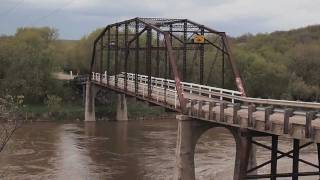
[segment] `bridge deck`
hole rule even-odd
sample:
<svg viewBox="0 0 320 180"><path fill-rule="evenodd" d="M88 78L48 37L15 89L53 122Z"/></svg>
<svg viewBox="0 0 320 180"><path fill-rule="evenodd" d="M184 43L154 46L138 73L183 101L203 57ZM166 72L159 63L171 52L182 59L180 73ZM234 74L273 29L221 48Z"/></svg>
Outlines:
<svg viewBox="0 0 320 180"><path fill-rule="evenodd" d="M241 97L241 92L182 82L184 96L188 101L187 105L188 113L190 117L236 127L247 128L251 130L258 131L299 139L306 139L311 141L320 142L320 115L316 113L320 108L320 103L313 103L277 100L251 98ZM135 75L128 73L126 82L123 74L118 75L117 84L115 81L115 76L110 76L108 82L105 75L101 75L95 72L92 79L95 84L134 96L159 105L178 111L180 106L174 81L166 79L151 77L151 94L148 94L148 81L147 76L139 75L137 80L138 90L139 91L135 92ZM245 104L256 104L260 106L258 107ZM271 105L277 108L270 108ZM127 81L127 86L124 85Z"/></svg>

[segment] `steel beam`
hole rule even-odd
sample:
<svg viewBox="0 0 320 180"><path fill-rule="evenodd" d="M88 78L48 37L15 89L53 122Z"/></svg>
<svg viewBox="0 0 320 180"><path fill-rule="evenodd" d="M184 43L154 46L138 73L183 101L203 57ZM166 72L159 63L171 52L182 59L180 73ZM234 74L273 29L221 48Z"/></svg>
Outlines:
<svg viewBox="0 0 320 180"><path fill-rule="evenodd" d="M107 85L109 85L110 77L110 69L111 71L110 66L111 55L110 48L110 42L111 44L110 37L110 32L111 34L110 30L111 32L110 27L107 32Z"/></svg>
<svg viewBox="0 0 320 180"><path fill-rule="evenodd" d="M139 21L136 21L135 32L136 35L135 39L136 37L135 52L135 94L138 95L139 84L138 83L139 66L139 48L140 44L139 39Z"/></svg>
<svg viewBox="0 0 320 180"><path fill-rule="evenodd" d="M151 98L152 91L151 86L152 85L151 82L151 55L152 51L151 53L152 39L152 32L151 28L148 28L147 31L146 49L146 71L148 78L148 97Z"/></svg>
<svg viewBox="0 0 320 180"><path fill-rule="evenodd" d="M202 86L204 83L204 45L202 44L200 44L200 68L199 72L200 70L199 81L201 82L199 82ZM205 29L201 28L201 35L204 35L204 30Z"/></svg>
<svg viewBox="0 0 320 180"><path fill-rule="evenodd" d="M272 138L272 142L271 159L271 180L276 180L277 170L277 159L278 143L278 137L277 135L273 135Z"/></svg>
<svg viewBox="0 0 320 180"><path fill-rule="evenodd" d="M248 170L247 173L248 173L252 172L269 164L273 161L271 160L264 162L257 166ZM292 158L293 157L289 154L293 153L293 150L289 151L285 153L281 151L278 150L276 151L282 155L278 156L277 155L277 159L280 159L284 157L288 157ZM271 150L272 148L268 146L262 144L255 141L251 142L254 144L265 148ZM314 143L310 142L309 142L299 147L299 149L302 149ZM318 167L318 166L306 161L302 160L299 160L302 162L311 166Z"/></svg>
<svg viewBox="0 0 320 180"><path fill-rule="evenodd" d="M115 40L115 49L116 47L115 56L115 85L117 88L118 84L118 80L119 68L118 70L119 66L118 68L119 64L118 66L119 62L118 63L119 59L119 53L118 49L119 45L119 40L118 36L119 32L119 27L120 26L116 25L116 29L115 31L116 35Z"/></svg>
<svg viewBox="0 0 320 180"><path fill-rule="evenodd" d="M176 89L180 104L180 108L182 112L185 112L186 108L186 101L184 97L182 88L181 81L179 75L179 73L177 67L175 58L173 53L171 43L172 45L171 39L169 35L170 34L165 33L164 38L165 36L165 41L167 49L168 49L168 53L171 67L172 67L172 73L173 71L176 87Z"/></svg>
<svg viewBox="0 0 320 180"><path fill-rule="evenodd" d="M129 48L128 39L128 25L126 22L125 27L125 36L124 41L126 49L125 54L124 70L125 74L124 83L124 90L127 91L127 87L128 83L127 80L128 62L129 52L130 52L128 48Z"/></svg>
<svg viewBox="0 0 320 180"><path fill-rule="evenodd" d="M183 48L183 66L182 70L183 72L182 79L183 81L187 81L187 43L186 45L187 41L187 23L185 20L184 25L184 29L183 36L184 38L183 43L184 41Z"/></svg>
<svg viewBox="0 0 320 180"><path fill-rule="evenodd" d="M157 77L160 77L160 34L161 33L157 32L156 43L156 73L155 73Z"/></svg>
<svg viewBox="0 0 320 180"><path fill-rule="evenodd" d="M292 173L292 180L298 180L299 174L299 146L300 140L297 139L293 139L293 156Z"/></svg>

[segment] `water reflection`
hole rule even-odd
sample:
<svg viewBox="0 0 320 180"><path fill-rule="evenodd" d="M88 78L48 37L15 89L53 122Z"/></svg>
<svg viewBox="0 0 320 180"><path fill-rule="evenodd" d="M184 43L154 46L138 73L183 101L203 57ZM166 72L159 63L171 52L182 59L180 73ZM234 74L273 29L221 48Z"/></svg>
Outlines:
<svg viewBox="0 0 320 180"><path fill-rule="evenodd" d="M90 179L88 178L96 175L91 173L90 166L93 162L88 154L88 148L82 143L80 142L84 140L81 134L82 134L82 130L74 124L66 124L60 127L59 136L59 140L56 144L57 147L55 163L54 161L56 172L56 179Z"/></svg>

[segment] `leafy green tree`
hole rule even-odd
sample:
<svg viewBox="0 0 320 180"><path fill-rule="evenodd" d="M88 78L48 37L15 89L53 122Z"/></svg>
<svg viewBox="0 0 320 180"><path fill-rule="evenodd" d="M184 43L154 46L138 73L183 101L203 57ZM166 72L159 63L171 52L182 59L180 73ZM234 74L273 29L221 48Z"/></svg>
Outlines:
<svg viewBox="0 0 320 180"><path fill-rule="evenodd" d="M13 37L8 38L0 43L0 52L8 52L0 55L0 61L3 61L6 65L6 67L1 69L2 78L0 82L0 90L2 95L8 94L17 95L24 95L27 102L41 102L45 96L50 86L54 86L51 75L54 68L54 49L53 42L57 39L57 34L56 30L48 28L20 28Z"/></svg>
<svg viewBox="0 0 320 180"><path fill-rule="evenodd" d="M19 96L15 96L7 95L6 97L2 98L0 98L0 152L4 149L6 145L14 133L22 124L21 118L20 120L19 117L20 110L23 104L24 98L25 97L21 95Z"/></svg>

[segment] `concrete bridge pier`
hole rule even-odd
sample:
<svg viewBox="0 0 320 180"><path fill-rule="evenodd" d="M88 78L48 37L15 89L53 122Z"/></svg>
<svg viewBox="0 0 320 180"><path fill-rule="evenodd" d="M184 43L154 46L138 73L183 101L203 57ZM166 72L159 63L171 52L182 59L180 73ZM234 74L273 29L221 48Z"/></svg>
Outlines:
<svg viewBox="0 0 320 180"><path fill-rule="evenodd" d="M212 123L208 123L203 121L195 120L184 115L177 115L178 123L178 134L177 138L176 157L176 163L174 175L174 180L194 180L195 178L194 154L196 144L198 139L201 135L203 133L210 128L215 127Z"/></svg>
<svg viewBox="0 0 320 180"><path fill-rule="evenodd" d="M82 105L85 105L86 99L86 84L82 85Z"/></svg>
<svg viewBox="0 0 320 180"><path fill-rule="evenodd" d="M243 180L247 179L245 178L247 174L247 169L255 166L256 162L255 157L255 152L254 155L254 159L252 155L251 156L252 152L252 142L251 144L252 137L243 135L240 129L238 132L234 132L237 134L234 134L236 143L236 155L235 159L234 176L233 180Z"/></svg>
<svg viewBox="0 0 320 180"><path fill-rule="evenodd" d="M97 91L95 86L89 81L86 82L85 101L85 121L88 122L92 122L96 121L95 114L95 98Z"/></svg>
<svg viewBox="0 0 320 180"><path fill-rule="evenodd" d="M128 120L127 103L125 94L118 94L117 101L116 119L118 121L128 121Z"/></svg>
<svg viewBox="0 0 320 180"><path fill-rule="evenodd" d="M194 119L188 117L184 115L177 115L178 123L177 148L176 146L176 163L174 175L174 180L195 180L195 171L194 158L195 148L198 140L204 132L211 128L218 127L223 127L213 123ZM231 128L225 127L229 130L235 139L236 145L236 152L234 172L234 180L245 180L246 173L248 167L253 166L255 162L255 158L251 159L250 157L252 148L251 137L242 132L242 130L238 128Z"/></svg>

